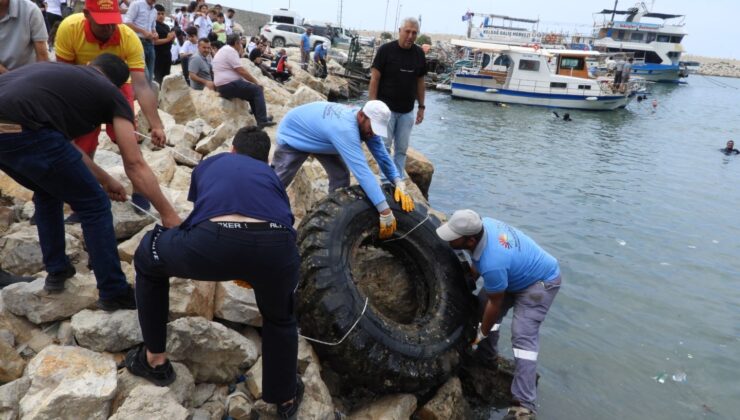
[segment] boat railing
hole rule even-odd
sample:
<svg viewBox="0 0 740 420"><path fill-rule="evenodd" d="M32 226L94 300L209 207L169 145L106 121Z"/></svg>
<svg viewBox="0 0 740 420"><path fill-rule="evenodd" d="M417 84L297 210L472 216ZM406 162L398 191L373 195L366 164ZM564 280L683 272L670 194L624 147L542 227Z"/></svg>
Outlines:
<svg viewBox="0 0 740 420"><path fill-rule="evenodd" d="M597 84L592 84L586 83L582 84L577 88L570 87L568 82L565 87L553 87L551 81L520 79L516 79L509 82L508 89L523 92L552 94L575 95L580 95L586 97L603 95L610 95L616 93L606 79ZM587 85L591 88L586 88Z"/></svg>

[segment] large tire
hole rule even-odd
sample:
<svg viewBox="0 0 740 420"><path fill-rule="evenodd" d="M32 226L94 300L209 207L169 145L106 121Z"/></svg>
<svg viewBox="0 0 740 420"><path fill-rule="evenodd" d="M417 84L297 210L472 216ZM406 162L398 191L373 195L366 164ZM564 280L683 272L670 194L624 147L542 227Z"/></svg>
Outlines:
<svg viewBox="0 0 740 420"><path fill-rule="evenodd" d="M274 37L272 42L272 46L276 48L281 48L285 46L285 42L284 38L280 37Z"/></svg>
<svg viewBox="0 0 740 420"><path fill-rule="evenodd" d="M342 344L335 346L312 343L323 361L342 377L342 385L359 386L378 392L413 392L427 389L443 383L458 366L460 352L474 333L472 321L474 303L465 283L461 266L453 250L435 234L440 221L432 216L402 240L385 242L378 239L378 212L359 187L350 187L333 193L318 203L300 225L298 238L302 259L302 281L299 286L298 311L302 334L328 342L336 342L344 336L361 314L367 297L353 276L350 265L360 246L372 245L392 254L391 260L402 263L413 291L413 300L408 301L417 308L401 322L383 313L382 305L376 303L371 296L364 316ZM427 210L421 206L411 213L404 213L391 197L390 185L384 190L398 223L397 237L411 230L427 217Z"/></svg>

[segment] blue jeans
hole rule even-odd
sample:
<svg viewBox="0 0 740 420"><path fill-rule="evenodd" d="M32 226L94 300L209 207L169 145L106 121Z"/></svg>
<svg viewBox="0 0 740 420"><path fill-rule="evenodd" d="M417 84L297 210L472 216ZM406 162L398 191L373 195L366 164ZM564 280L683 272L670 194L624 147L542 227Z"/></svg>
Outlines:
<svg viewBox="0 0 740 420"><path fill-rule="evenodd" d="M79 215L86 245L95 275L101 299L111 299L126 292L128 285L121 269L114 229L110 202L107 195L88 168L84 165L80 153L62 133L47 128L36 131L25 130L16 134L0 134L0 168L20 184L34 192L37 228L44 263L47 273L63 272L71 264L65 252L65 236L63 208L64 201Z"/></svg>
<svg viewBox="0 0 740 420"><path fill-rule="evenodd" d="M405 179L405 165L411 132L415 122L415 113L413 110L407 113L401 113L391 112L391 117L388 124L388 137L384 139L386 148L391 155L398 171L401 177ZM391 146L394 149L391 151Z"/></svg>
<svg viewBox="0 0 740 420"><path fill-rule="evenodd" d="M155 60L156 58L154 46L151 41L142 39L141 41L144 51L144 55L146 68L145 69L145 73L147 80L151 83L153 79L154 74Z"/></svg>

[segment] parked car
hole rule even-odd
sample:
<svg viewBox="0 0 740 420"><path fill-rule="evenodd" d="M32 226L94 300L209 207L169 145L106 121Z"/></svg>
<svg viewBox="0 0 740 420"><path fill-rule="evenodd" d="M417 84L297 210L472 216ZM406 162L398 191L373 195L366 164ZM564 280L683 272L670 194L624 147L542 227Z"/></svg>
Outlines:
<svg viewBox="0 0 740 420"><path fill-rule="evenodd" d="M301 46L301 36L307 31L303 27L295 25L280 23L267 23L262 29L260 34L266 37L271 43L273 48L278 48L286 46ZM310 38L312 49L316 47L319 43L325 42L330 46L330 41L328 38L314 34L312 34Z"/></svg>

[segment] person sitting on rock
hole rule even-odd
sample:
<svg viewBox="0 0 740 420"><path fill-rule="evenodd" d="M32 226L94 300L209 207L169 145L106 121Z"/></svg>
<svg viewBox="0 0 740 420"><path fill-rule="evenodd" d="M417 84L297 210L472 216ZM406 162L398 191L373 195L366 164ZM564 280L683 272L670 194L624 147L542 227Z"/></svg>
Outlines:
<svg viewBox="0 0 740 420"><path fill-rule="evenodd" d="M730 140L726 142L726 147L722 149L719 149L726 155L736 155L740 154L739 150L734 148L734 140Z"/></svg>
<svg viewBox="0 0 740 420"><path fill-rule="evenodd" d="M255 47L249 55L248 59L254 63L261 71L264 76L274 79L273 75L271 74L269 64L269 60L263 57L263 53L265 46L265 44L261 42Z"/></svg>
<svg viewBox="0 0 740 420"><path fill-rule="evenodd" d="M211 44L209 40L205 38L203 38L198 41L198 54L197 54L190 58L188 66L189 72L190 86L196 90L202 90L207 87L212 90L215 90L215 86L213 82L213 78L211 52Z"/></svg>
<svg viewBox="0 0 740 420"><path fill-rule="evenodd" d="M281 49L278 54L277 58L277 62L275 67L275 71L273 75L278 82L283 83L289 79L292 75L291 71L287 65L288 56L285 49Z"/></svg>
<svg viewBox="0 0 740 420"><path fill-rule="evenodd" d="M287 188L306 159L310 156L314 156L324 168L328 176L330 191L350 185L350 169L355 176L371 202L380 214L380 238L385 239L390 237L396 229L396 220L376 179L367 162L362 146L363 141L387 178L393 180L396 187L394 196L395 200L401 203L403 211L412 212L415 204L406 191L406 186L389 155L380 136L387 135L390 110L382 101L374 100L366 103L361 109L328 102L314 102L299 106L288 112L282 120L277 131L277 148L273 157L273 165L278 176Z"/></svg>
<svg viewBox="0 0 740 420"><path fill-rule="evenodd" d="M299 280L300 258L296 244L296 232L293 227L294 219L284 187L267 162L271 143L267 134L256 127L243 127L234 136L232 151L203 161L194 169L188 199L194 203L193 211L178 228L168 230L158 226L144 236L135 254L134 263L136 270L136 296L139 307L138 313L144 344L127 352L125 363L129 371L160 386L166 386L177 378L166 354L169 278L176 277L208 281L227 281L245 278L254 290L257 304L262 315L263 401L276 404L281 418L290 418L295 415L303 395L303 383L297 375L298 332L294 308L294 292Z"/></svg>
<svg viewBox="0 0 740 420"><path fill-rule="evenodd" d="M109 199L123 202L127 200L126 190L118 181L95 164L90 157L71 144L71 140L104 123L108 124L116 134L126 173L135 188L151 201L160 214L164 225L169 227L179 225L180 219L169 201L163 196L156 178L144 159L137 143L133 125L134 113L119 87L129 79L128 65L114 54L99 54L87 67L58 63L41 63L29 65L19 72L13 72L0 76L0 169L34 193L37 227L43 260L47 274L44 289L51 293L63 291L66 280L75 275L75 269L65 252L65 233L63 219L63 204L68 203L79 216L86 246L99 291L98 307L105 310L136 309L134 295L121 268Z"/></svg>
<svg viewBox="0 0 740 420"><path fill-rule="evenodd" d="M242 99L248 101L256 119L258 126L263 127L272 126L276 124L267 114L264 96L263 88L259 83L242 65L240 59L243 51L238 35L228 35L227 44L219 50L213 60L214 84L218 93L226 99Z"/></svg>
<svg viewBox="0 0 740 420"><path fill-rule="evenodd" d="M509 310L513 307L512 335L511 339L515 361L515 371L511 389L514 402L504 419L509 420L533 419L536 411L536 370L539 346L539 329L561 285L561 275L558 261L536 244L533 240L517 229L493 218L481 218L479 213L467 209L454 212L448 221L436 230L438 236L454 249L468 251L471 255L476 274L483 277L483 287L479 293L482 317L474 344L477 348L475 356L481 361L495 368L500 324Z"/></svg>

